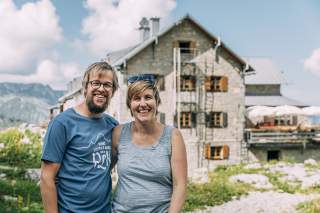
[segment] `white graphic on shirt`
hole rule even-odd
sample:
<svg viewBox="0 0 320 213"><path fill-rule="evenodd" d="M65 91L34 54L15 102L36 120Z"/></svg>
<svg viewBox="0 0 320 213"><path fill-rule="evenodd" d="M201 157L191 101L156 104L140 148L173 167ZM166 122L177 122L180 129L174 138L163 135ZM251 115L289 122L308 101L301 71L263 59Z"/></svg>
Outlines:
<svg viewBox="0 0 320 213"><path fill-rule="evenodd" d="M87 149L94 145L96 145L95 146L92 153L92 157L93 167L96 168L105 170L108 168L109 168L111 161L111 140L105 137L104 134L100 133L95 137L96 138L91 139L89 145L86 147L80 147L80 149Z"/></svg>

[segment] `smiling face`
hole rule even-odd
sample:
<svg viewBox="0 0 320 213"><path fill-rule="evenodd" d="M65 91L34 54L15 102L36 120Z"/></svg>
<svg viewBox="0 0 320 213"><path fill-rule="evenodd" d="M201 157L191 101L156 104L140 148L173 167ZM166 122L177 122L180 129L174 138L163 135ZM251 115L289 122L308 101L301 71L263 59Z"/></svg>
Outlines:
<svg viewBox="0 0 320 213"><path fill-rule="evenodd" d="M92 113L97 114L101 113L105 111L109 103L113 93L112 94L113 89L112 87L113 77L113 73L110 71L104 72L106 71L102 72L92 73L92 76L89 76L89 80L88 81L84 92L85 98L86 103L89 111ZM101 83L100 87L96 87L100 83ZM107 86L111 84L111 87Z"/></svg>
<svg viewBox="0 0 320 213"><path fill-rule="evenodd" d="M150 121L156 119L157 105L153 90L151 89L146 89L140 93L135 94L131 99L130 104L130 109L132 114L136 121L144 122L146 121Z"/></svg>

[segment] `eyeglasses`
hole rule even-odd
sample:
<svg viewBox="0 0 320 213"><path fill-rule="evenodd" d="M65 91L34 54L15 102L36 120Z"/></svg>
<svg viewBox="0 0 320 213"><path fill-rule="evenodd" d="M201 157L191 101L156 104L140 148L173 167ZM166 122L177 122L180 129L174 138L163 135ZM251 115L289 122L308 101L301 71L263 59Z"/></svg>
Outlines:
<svg viewBox="0 0 320 213"><path fill-rule="evenodd" d="M107 90L109 90L113 88L113 84L111 82L101 83L100 81L94 80L92 81L87 82L90 83L92 88L94 89L98 89L102 86L100 85L103 85L103 88Z"/></svg>
<svg viewBox="0 0 320 213"><path fill-rule="evenodd" d="M141 74L133 76L132 76L128 78L128 83L131 84L138 81L146 81L151 83L154 84L156 83L156 75L152 74Z"/></svg>

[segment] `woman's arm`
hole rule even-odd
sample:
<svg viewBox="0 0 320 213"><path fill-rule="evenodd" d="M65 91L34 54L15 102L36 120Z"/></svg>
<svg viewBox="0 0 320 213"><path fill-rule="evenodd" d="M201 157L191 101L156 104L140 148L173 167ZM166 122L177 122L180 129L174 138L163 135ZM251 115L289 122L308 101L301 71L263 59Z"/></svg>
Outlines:
<svg viewBox="0 0 320 213"><path fill-rule="evenodd" d="M186 150L182 135L178 129L173 129L172 138L172 148L171 163L173 182L173 193L171 199L170 207L169 209L169 213L177 213L181 212L186 197L187 179L187 163Z"/></svg>
<svg viewBox="0 0 320 213"><path fill-rule="evenodd" d="M118 145L120 137L121 129L122 129L122 125L119 125L115 127L112 132L112 150L111 167L110 165L111 170L112 170L117 162L118 158Z"/></svg>

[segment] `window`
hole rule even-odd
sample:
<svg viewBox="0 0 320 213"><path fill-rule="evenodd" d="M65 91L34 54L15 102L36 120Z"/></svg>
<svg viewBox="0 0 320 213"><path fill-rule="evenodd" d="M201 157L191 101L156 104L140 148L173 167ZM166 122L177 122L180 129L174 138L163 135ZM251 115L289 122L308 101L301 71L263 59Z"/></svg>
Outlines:
<svg viewBox="0 0 320 213"><path fill-rule="evenodd" d="M228 119L227 113L221 112L211 112L206 114L206 127L211 128L225 128L227 127Z"/></svg>
<svg viewBox="0 0 320 213"><path fill-rule="evenodd" d="M189 41L180 41L179 44L180 52L183 53L191 53L191 42Z"/></svg>
<svg viewBox="0 0 320 213"><path fill-rule="evenodd" d="M206 91L213 92L227 92L228 90L228 78L225 76L206 76L205 79L205 87Z"/></svg>
<svg viewBox="0 0 320 213"><path fill-rule="evenodd" d="M221 160L228 159L229 157L229 146L225 145L219 146L214 146L210 144L206 144L205 147L204 151L205 159L217 160Z"/></svg>
<svg viewBox="0 0 320 213"><path fill-rule="evenodd" d="M191 54L195 52L196 44L196 42L194 41L174 41L173 44L173 48L178 48L180 49L180 53L183 54Z"/></svg>
<svg viewBox="0 0 320 213"><path fill-rule="evenodd" d="M180 112L180 128L191 128L196 126L196 113L192 112ZM177 126L177 117L176 114L174 119L175 121L175 126Z"/></svg>
<svg viewBox="0 0 320 213"><path fill-rule="evenodd" d="M195 91L196 89L196 77L191 75L184 75L180 76L180 90L183 91Z"/></svg>

